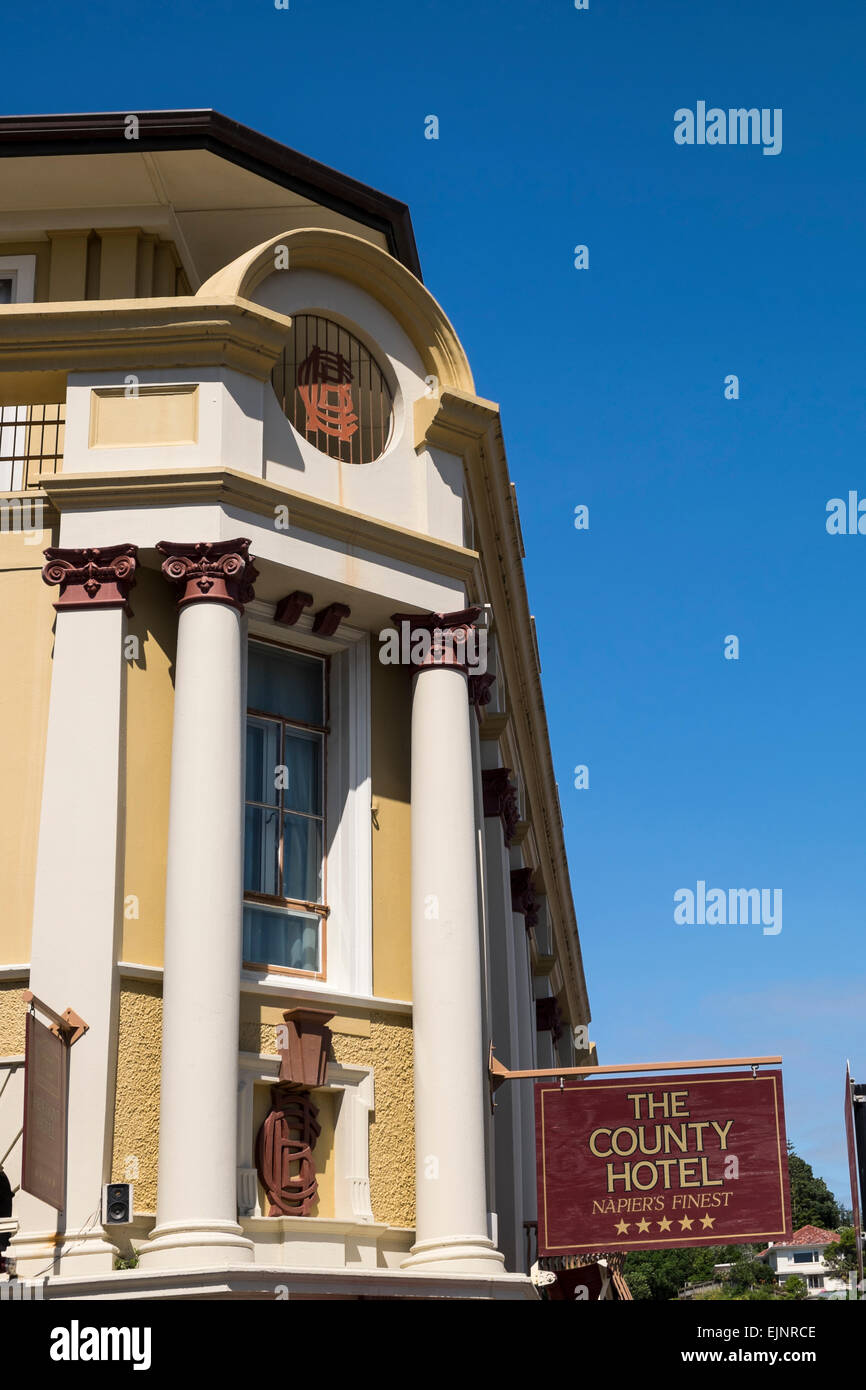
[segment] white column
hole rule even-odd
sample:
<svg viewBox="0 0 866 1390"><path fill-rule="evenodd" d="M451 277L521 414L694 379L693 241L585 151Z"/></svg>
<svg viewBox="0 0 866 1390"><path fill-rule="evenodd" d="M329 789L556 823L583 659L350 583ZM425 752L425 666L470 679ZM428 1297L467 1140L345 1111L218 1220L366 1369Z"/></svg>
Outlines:
<svg viewBox="0 0 866 1390"><path fill-rule="evenodd" d="M251 1261L254 1249L237 1222L237 1123L239 986L242 910L242 579L255 576L242 541L193 546L160 544L166 576L184 586L180 601L175 687L166 902L157 1224L140 1257L146 1269L223 1265Z"/></svg>
<svg viewBox="0 0 866 1390"><path fill-rule="evenodd" d="M495 1275L503 1272L504 1260L487 1235L487 1211L484 1110L486 1093L481 1007L481 974L474 799L467 677L460 665L430 664L414 675L411 748L412 940L416 1166L416 1242L404 1265L429 1271ZM465 615L455 614L438 620L443 628L465 626ZM431 627L427 618L412 620L415 625Z"/></svg>
<svg viewBox="0 0 866 1390"><path fill-rule="evenodd" d="M497 1060L508 1068L519 1068L516 971L515 967L509 856L504 834L504 822L517 819L513 788L508 779L508 770L496 766L495 760L498 750L492 750L494 765L487 772L491 781L484 825L487 847L492 1013L492 1036ZM519 1082L510 1082L497 1089L494 1122L495 1195L499 1223L500 1243L509 1270L522 1271L525 1261L525 1240L523 1224L523 1150L520 1125Z"/></svg>
<svg viewBox="0 0 866 1390"><path fill-rule="evenodd" d="M48 584L59 585L36 873L29 988L56 1013L71 1007L90 1027L69 1051L66 1205L63 1214L21 1190L13 1203L20 1228L8 1251L17 1258L20 1278L30 1278L39 1273L73 1275L110 1272L117 1251L101 1226L102 1185L109 1179L113 1136L117 995L117 935L122 916L119 844L125 698L126 597L136 569L135 546L83 550L51 549L43 575Z"/></svg>

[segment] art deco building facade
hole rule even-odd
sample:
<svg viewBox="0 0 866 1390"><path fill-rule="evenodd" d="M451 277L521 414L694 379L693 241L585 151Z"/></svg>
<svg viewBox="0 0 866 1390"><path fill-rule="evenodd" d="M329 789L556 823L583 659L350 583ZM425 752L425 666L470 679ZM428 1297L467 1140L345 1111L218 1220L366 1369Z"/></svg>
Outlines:
<svg viewBox="0 0 866 1390"><path fill-rule="evenodd" d="M541 692L538 651L522 573L520 528L496 406L476 396L470 366L448 319L422 284L407 208L212 112L3 119L0 227L0 633L2 934L0 938L0 1149L13 1207L0 1224L20 1278L50 1275L52 1296L439 1296L530 1297L535 1181L531 1082L502 1085L490 1110L488 1046L512 1069L586 1061L587 1000ZM69 1052L67 1190L63 1214L19 1187L26 988L52 1010L74 1009L88 1027ZM133 1183L133 1222L108 1223L101 1199L105 1182Z"/></svg>

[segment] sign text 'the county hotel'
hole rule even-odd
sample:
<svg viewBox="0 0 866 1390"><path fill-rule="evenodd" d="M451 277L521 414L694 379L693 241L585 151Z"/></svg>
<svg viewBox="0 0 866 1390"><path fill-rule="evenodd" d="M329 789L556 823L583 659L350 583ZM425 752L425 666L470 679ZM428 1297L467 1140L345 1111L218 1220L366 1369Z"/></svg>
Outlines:
<svg viewBox="0 0 866 1390"><path fill-rule="evenodd" d="M641 1077L616 1080L590 1080L561 1087L558 1082L538 1082L535 1089L538 1178L538 1255L782 1240L791 1233L787 1158L781 1072L772 1070L649 1080Z"/></svg>

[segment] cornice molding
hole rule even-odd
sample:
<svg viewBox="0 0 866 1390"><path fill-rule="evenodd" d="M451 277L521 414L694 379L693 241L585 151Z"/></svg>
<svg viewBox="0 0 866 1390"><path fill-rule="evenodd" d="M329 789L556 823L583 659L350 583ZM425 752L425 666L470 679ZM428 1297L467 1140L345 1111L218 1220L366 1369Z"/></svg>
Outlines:
<svg viewBox="0 0 866 1390"><path fill-rule="evenodd" d="M496 403L472 395L464 390L445 388L436 395L419 397L415 402L414 411L415 437L414 448L437 447L449 452L461 454L470 446L478 443L492 423L499 420L499 408Z"/></svg>
<svg viewBox="0 0 866 1390"><path fill-rule="evenodd" d="M141 300L136 299L4 306L0 312L0 372L46 371L56 373L60 361L67 372L133 369L146 367L225 366L263 381L268 379L291 329L290 318L239 298L210 298L199 295Z"/></svg>
<svg viewBox="0 0 866 1390"><path fill-rule="evenodd" d="M280 485L229 469L201 469L197 470L150 470L138 472L40 475L40 487L57 513L170 505L180 506L207 503L229 506L273 518L277 506L288 506L291 528L323 535L360 549L371 551L468 583L477 573L479 553L347 509L334 503L289 490Z"/></svg>

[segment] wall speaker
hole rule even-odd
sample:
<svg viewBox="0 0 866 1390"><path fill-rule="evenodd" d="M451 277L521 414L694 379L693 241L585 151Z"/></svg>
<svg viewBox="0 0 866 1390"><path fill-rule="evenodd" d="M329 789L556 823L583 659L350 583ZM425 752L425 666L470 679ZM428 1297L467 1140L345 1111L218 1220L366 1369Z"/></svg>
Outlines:
<svg viewBox="0 0 866 1390"><path fill-rule="evenodd" d="M133 1218L133 1188L131 1183L109 1183L104 1185L103 1192L103 1225L115 1225L130 1224Z"/></svg>

